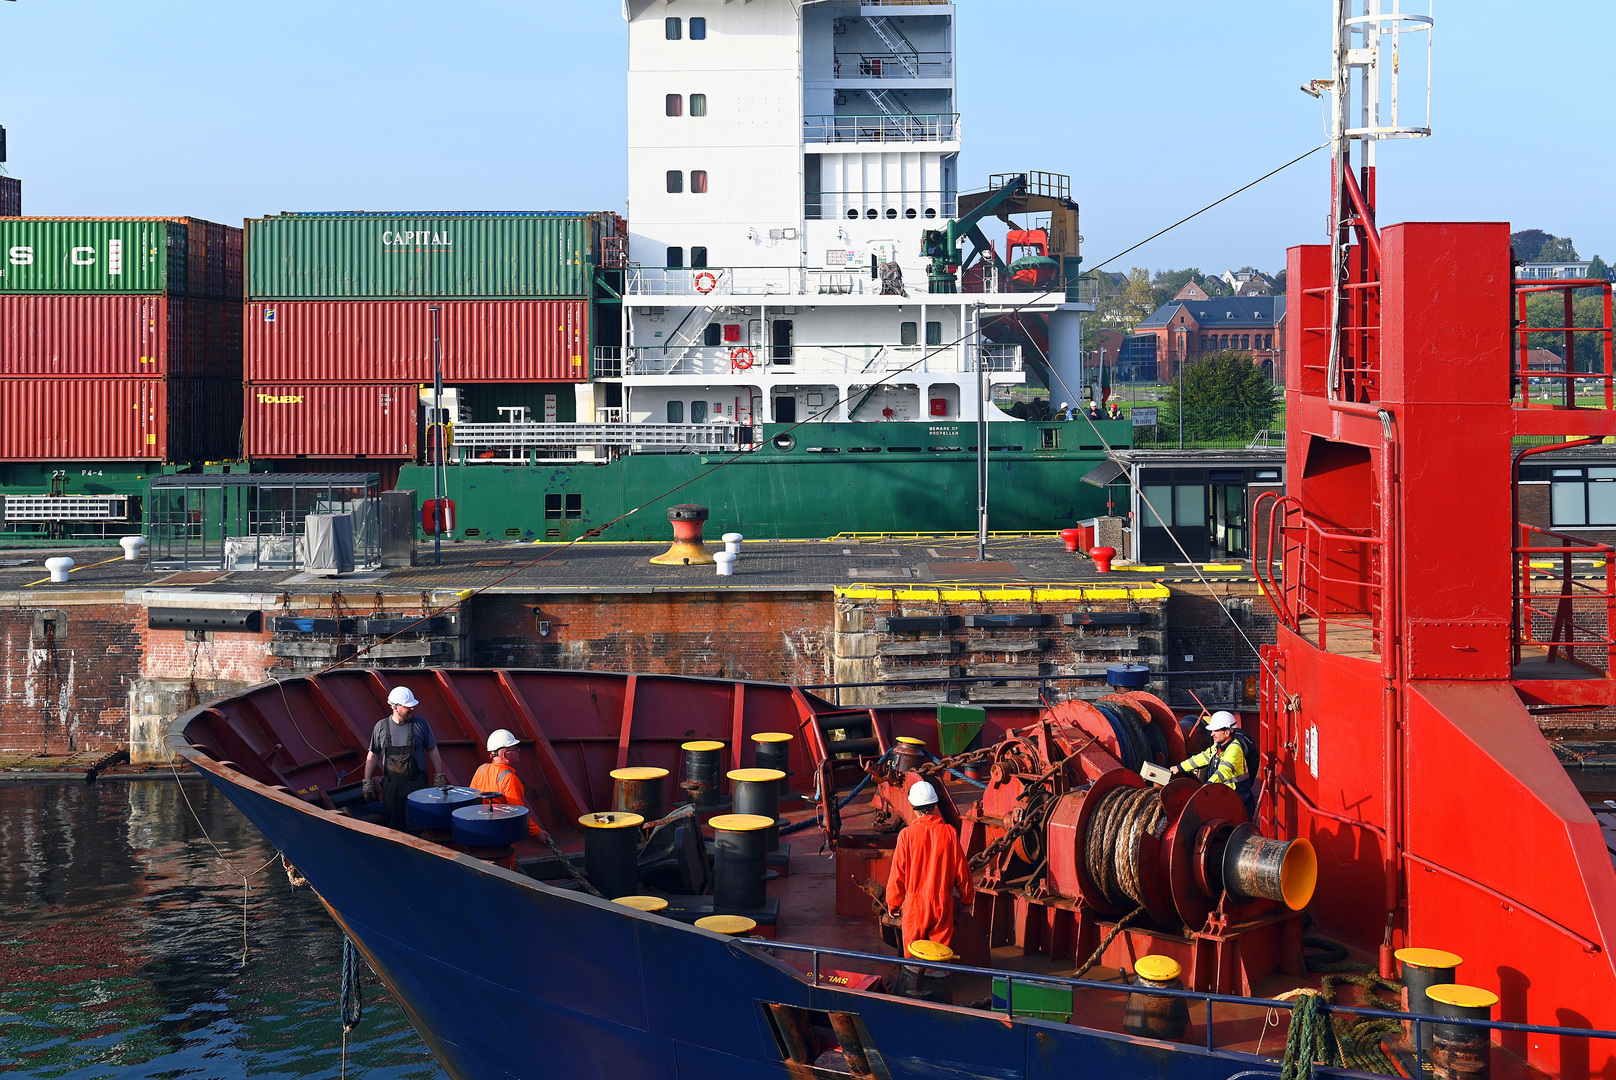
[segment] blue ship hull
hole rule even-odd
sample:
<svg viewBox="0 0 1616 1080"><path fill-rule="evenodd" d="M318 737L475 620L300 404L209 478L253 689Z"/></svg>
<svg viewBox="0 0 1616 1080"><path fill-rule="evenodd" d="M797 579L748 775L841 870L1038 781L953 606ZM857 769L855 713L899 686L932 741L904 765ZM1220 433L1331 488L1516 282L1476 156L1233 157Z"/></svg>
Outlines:
<svg viewBox="0 0 1616 1080"><path fill-rule="evenodd" d="M456 1080L597 1078L747 1080L811 1075L783 1058L763 1003L856 1013L869 1034L872 1063L893 1080L1082 1077L1223 1080L1248 1070L1277 1075L1273 1060L1178 1044L877 994L821 987L754 946L542 883L438 846L314 807L194 752L185 753L304 875L403 1007L444 1068Z"/></svg>

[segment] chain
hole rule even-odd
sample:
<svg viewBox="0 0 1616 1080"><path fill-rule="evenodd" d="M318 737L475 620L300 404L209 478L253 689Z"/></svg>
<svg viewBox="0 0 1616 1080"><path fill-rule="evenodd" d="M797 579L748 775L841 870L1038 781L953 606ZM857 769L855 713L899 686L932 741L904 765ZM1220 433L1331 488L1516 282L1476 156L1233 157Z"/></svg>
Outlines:
<svg viewBox="0 0 1616 1080"><path fill-rule="evenodd" d="M948 771L992 761L997 747L987 747L973 751L969 751L956 755L921 764L914 771L925 777L932 777Z"/></svg>
<svg viewBox="0 0 1616 1080"><path fill-rule="evenodd" d="M1007 850L1018 840L1032 830L1037 822L1029 815L991 843L969 861L970 869L976 870L987 864L991 859Z"/></svg>

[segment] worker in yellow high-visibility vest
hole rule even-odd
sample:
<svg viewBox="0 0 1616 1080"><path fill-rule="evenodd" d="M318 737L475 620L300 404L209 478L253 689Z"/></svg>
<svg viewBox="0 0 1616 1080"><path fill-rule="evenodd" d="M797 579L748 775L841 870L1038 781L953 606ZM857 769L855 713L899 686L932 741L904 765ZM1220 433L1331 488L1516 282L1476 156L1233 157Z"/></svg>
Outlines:
<svg viewBox="0 0 1616 1080"><path fill-rule="evenodd" d="M1238 728L1238 719L1229 711L1217 711L1206 722L1214 745L1169 769L1174 774L1194 772L1210 783L1221 783L1232 788L1241 799L1250 817L1254 817L1255 809L1252 782L1257 753L1254 743Z"/></svg>

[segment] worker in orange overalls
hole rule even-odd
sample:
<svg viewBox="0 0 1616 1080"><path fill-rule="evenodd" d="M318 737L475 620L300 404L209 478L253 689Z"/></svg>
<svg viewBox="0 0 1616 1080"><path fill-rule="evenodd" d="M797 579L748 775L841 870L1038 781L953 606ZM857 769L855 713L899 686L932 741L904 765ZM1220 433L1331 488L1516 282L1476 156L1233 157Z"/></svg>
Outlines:
<svg viewBox="0 0 1616 1080"><path fill-rule="evenodd" d="M909 801L917 817L899 833L886 892L887 907L895 914L901 912L904 955L913 941L924 939L950 946L954 927L954 893L967 905L974 900L974 887L957 834L937 812L938 794L930 782L918 781L907 791Z"/></svg>
<svg viewBox="0 0 1616 1080"><path fill-rule="evenodd" d="M518 739L507 729L498 729L491 733L487 741L487 748L494 760L479 767L472 780L471 787L478 792L497 793L501 801L513 805L529 808L528 826L530 838L537 838L543 835L536 813L525 801L525 790L513 767L519 758Z"/></svg>

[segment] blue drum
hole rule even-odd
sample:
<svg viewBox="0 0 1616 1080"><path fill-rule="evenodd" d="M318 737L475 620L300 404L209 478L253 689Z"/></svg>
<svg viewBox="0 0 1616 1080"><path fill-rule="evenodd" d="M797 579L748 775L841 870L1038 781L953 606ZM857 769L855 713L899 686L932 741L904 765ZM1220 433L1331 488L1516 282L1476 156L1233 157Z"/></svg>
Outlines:
<svg viewBox="0 0 1616 1080"><path fill-rule="evenodd" d="M407 814L408 826L414 830L451 830L453 811L480 803L482 797L476 790L465 787L451 787L447 788L429 787L412 792L408 797Z"/></svg>
<svg viewBox="0 0 1616 1080"><path fill-rule="evenodd" d="M527 837L529 811L527 807L499 804L466 806L453 811L453 839L455 843L470 847L503 847L515 844Z"/></svg>

